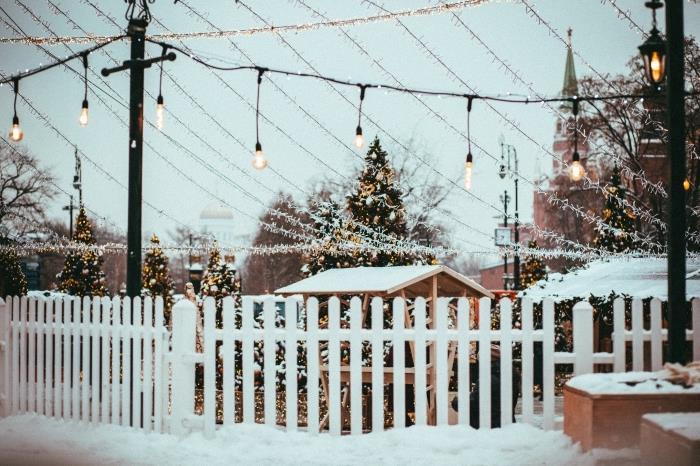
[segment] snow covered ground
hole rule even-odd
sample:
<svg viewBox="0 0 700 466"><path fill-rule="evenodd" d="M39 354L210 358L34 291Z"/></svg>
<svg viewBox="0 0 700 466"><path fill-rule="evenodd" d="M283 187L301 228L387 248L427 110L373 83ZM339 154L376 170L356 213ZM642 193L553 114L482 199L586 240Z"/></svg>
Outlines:
<svg viewBox="0 0 700 466"><path fill-rule="evenodd" d="M94 464L129 465L160 464L164 465L231 464L262 465L329 465L423 465L592 465L602 460L607 464L634 459L636 451L613 452L605 451L583 454L561 431L546 432L524 424L517 424L501 429L479 431L463 427L414 427L358 436L331 437L325 434L313 436L303 432L289 433L261 425L238 425L218 431L214 439L207 440L199 432L182 439L170 435L148 434L117 426L94 426L51 419L34 415L21 415L0 420L0 465Z"/></svg>

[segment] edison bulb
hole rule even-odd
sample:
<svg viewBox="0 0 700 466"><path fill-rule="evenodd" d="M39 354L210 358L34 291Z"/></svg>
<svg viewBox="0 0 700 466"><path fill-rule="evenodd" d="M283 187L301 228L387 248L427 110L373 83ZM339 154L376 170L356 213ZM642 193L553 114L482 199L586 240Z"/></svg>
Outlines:
<svg viewBox="0 0 700 466"><path fill-rule="evenodd" d="M9 137L13 142L18 142L22 140L24 135L22 130L19 124L19 119L15 116L13 120L12 126L9 133Z"/></svg>
<svg viewBox="0 0 700 466"><path fill-rule="evenodd" d="M254 157L252 163L253 167L258 170L262 170L267 167L268 163L262 150L260 143L257 143L255 152Z"/></svg>
<svg viewBox="0 0 700 466"><path fill-rule="evenodd" d="M162 130L164 125L164 103L162 95L159 95L157 100L156 113L156 127L160 130Z"/></svg>
<svg viewBox="0 0 700 466"><path fill-rule="evenodd" d="M686 178L683 182L683 187L685 191L689 191L691 187L689 180Z"/></svg>
<svg viewBox="0 0 700 466"><path fill-rule="evenodd" d="M79 118L79 123L81 127L86 127L88 123L88 105L87 100L84 100L82 106L81 112Z"/></svg>
<svg viewBox="0 0 700 466"><path fill-rule="evenodd" d="M472 179L473 163L471 162L466 162L465 165L465 172L464 181L465 189L470 190L471 190L472 186Z"/></svg>
<svg viewBox="0 0 700 466"><path fill-rule="evenodd" d="M583 177L585 175L585 171L583 167L580 162L581 161L576 160L572 164L570 168L570 176L571 180L576 181L580 181Z"/></svg>
<svg viewBox="0 0 700 466"><path fill-rule="evenodd" d="M354 140L354 144L356 148L361 149L363 147L364 143L364 139L362 131L362 129L359 125L356 130L356 135Z"/></svg>

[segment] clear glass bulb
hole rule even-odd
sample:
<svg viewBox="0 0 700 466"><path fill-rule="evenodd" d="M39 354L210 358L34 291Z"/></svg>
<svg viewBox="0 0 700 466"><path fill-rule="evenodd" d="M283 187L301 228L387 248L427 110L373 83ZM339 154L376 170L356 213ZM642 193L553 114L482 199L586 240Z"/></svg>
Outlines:
<svg viewBox="0 0 700 466"><path fill-rule="evenodd" d="M355 144L356 148L360 149L363 147L364 143L364 138L362 134L357 134L355 137L354 142L354 146Z"/></svg>
<svg viewBox="0 0 700 466"><path fill-rule="evenodd" d="M19 120L15 118L14 120L13 118L13 123L9 133L9 137L12 141L17 142L21 141L22 140L24 135L22 130L20 126L19 125Z"/></svg>
<svg viewBox="0 0 700 466"><path fill-rule="evenodd" d="M266 168L268 164L268 163L263 152L261 148L257 148L259 149L256 149L252 163L253 167L258 170L262 170Z"/></svg>
<svg viewBox="0 0 700 466"><path fill-rule="evenodd" d="M580 181L583 177L585 175L585 171L583 167L579 161L575 161L571 164L570 171L570 176L571 180L576 181Z"/></svg>
<svg viewBox="0 0 700 466"><path fill-rule="evenodd" d="M470 190L471 190L472 186L472 179L473 163L471 162L466 162L465 165L465 170L464 183L465 189Z"/></svg>
<svg viewBox="0 0 700 466"><path fill-rule="evenodd" d="M79 123L81 127L86 127L88 123L88 109L87 107L83 107L80 114L79 119Z"/></svg>
<svg viewBox="0 0 700 466"><path fill-rule="evenodd" d="M164 104L162 103L158 103L156 107L156 127L160 130L162 130L164 125Z"/></svg>

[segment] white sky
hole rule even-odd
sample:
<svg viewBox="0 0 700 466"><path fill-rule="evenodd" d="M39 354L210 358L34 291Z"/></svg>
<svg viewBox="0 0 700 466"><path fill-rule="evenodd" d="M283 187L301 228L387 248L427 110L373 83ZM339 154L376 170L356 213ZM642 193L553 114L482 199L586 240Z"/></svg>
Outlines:
<svg viewBox="0 0 700 466"><path fill-rule="evenodd" d="M218 122L244 145L239 145L164 77L163 92L167 106L184 124L167 115L165 133L266 205L273 194L251 180L256 179L272 191L285 190L300 198L327 171L307 150L345 176L360 162L351 149L357 111L321 81L273 76L275 82L326 128L319 127L267 80L262 85L261 112L299 144L295 144L272 125L261 122L261 141L270 163L295 185L291 186L269 171L255 172L250 163L255 140L254 124L255 74L249 71L219 74L245 101L221 84L209 71L179 54L175 63L166 63L166 71ZM240 234L254 231L256 218L264 207L204 167L152 128L145 126L146 141L191 179L184 178L150 149L144 149L144 200L195 228L201 208L214 201L192 179L243 212L235 214ZM520 2L494 2L457 11L462 21L541 94L553 96L561 89L566 50L562 43L528 15ZM81 129L77 122L83 89L81 80L67 70L59 68L22 81L20 89L51 122L93 160L123 184L127 183L127 128L90 94L90 126ZM609 4L588 0L550 0L533 2L542 16L564 37L569 26L574 29L574 48L600 72L624 73L642 38ZM460 184L467 143L410 96L369 89L363 110L395 138L405 143L412 138L438 160L435 168ZM407 18L401 20L465 82L484 94L531 94L525 87L513 81L449 12L438 15ZM551 148L555 117L540 105L493 104L510 116L534 142L512 129L482 102L475 102L472 114L472 139L499 157L498 135L517 147L522 175L534 180L538 166L545 171L551 167L551 157L540 148ZM468 92L395 21L346 28L347 33L362 44L372 57L410 87ZM322 74L366 82L393 82L336 28L283 35L286 40ZM73 171L73 149L23 106L17 109L26 135L23 143L55 174L61 187L70 190ZM84 195L87 206L126 228L127 192L83 160ZM232 39L257 65L309 72L308 66L273 34L266 33ZM117 34L119 29L97 14L88 3L95 3L124 27L124 2L50 0L91 34ZM264 26L258 18L233 1L187 0L187 4L208 17L218 28L229 30ZM456 188L446 205L458 219L488 233L497 224L497 212ZM499 180L495 162L475 150L473 193L488 203L499 206L498 195L513 182ZM320 20L295 1L266 2L245 0L252 9L275 26ZM151 6L153 15L172 31L203 31L211 29L177 2L158 0ZM0 44L0 69L7 74L49 62L48 57L34 46ZM378 9L359 0L340 2L307 1L309 5L335 19L378 14ZM186 42L198 53L233 64L250 63L224 39L201 39ZM44 0L21 0L58 35L81 35ZM426 97L425 103L466 134L465 100ZM0 4L29 35L51 35L14 1L0 0ZM165 235L175 224L144 205L143 229ZM645 30L650 28L650 13L640 0L617 0ZM700 26L700 5L685 2L686 34L697 36ZM128 77L123 72L105 79L118 92L117 101L128 102ZM0 87L0 122L11 123L11 88ZM435 5L436 0L384 1L385 9L398 10ZM521 183L521 219L531 218L532 193ZM102 49L120 61L128 58L128 42L120 42ZM487 241L448 219L456 236L489 245ZM96 71L112 64L103 51L90 56L90 67ZM158 74L156 67L146 72L146 89L157 96ZM49 212L59 218L67 196L58 195ZM111 106L123 122L128 122L127 110L108 98ZM362 124L367 140L379 132L365 117ZM145 119L153 121L155 102L147 95ZM579 58L575 58L578 77L593 73ZM357 89L337 88L354 103L359 98ZM48 46L51 52L62 55L69 53L65 46ZM394 146L386 134L378 133L387 150ZM159 55L160 47L148 46L147 55ZM14 35L1 21L2 37ZM148 33L164 32L153 21ZM206 144L188 132L199 134ZM75 51L87 46L71 45Z"/></svg>

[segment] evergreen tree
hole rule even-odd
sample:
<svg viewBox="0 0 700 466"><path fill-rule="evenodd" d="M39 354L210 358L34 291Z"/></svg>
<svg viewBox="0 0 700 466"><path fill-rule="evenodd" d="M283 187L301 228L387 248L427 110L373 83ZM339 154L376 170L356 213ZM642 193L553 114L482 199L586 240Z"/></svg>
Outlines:
<svg viewBox="0 0 700 466"><path fill-rule="evenodd" d="M350 231L349 222L343 217L340 206L335 201L327 201L319 204L316 210L314 226L317 232L317 238L314 244L314 248L307 258L306 264L301 268L305 276L311 276L326 270L351 267L355 264L355 253L347 246L360 240Z"/></svg>
<svg viewBox="0 0 700 466"><path fill-rule="evenodd" d="M174 283L169 274L168 265L168 259L161 249L159 239L154 232L150 241L151 245L145 256L142 273L142 288L147 295L155 299L158 295L162 297L164 306L163 311L165 322L162 323L167 326L170 322L170 315L173 302L172 296L174 288Z"/></svg>
<svg viewBox="0 0 700 466"><path fill-rule="evenodd" d="M528 288L540 280L546 278L547 276L546 266L540 258L534 255L531 255L526 258L526 261L522 264L520 276L520 285L522 289ZM531 240L528 244L528 249L537 249L538 247L536 240Z"/></svg>
<svg viewBox="0 0 700 466"><path fill-rule="evenodd" d="M635 242L631 235L635 230L635 217L633 213L623 205L621 200L625 198L626 190L622 183L619 169L616 164L612 174L607 191L605 206L602 212L602 218L605 224L619 231L612 231L606 228L598 227L598 234L594 241L595 246L611 252L618 253L634 250L636 247Z"/></svg>
<svg viewBox="0 0 700 466"><path fill-rule="evenodd" d="M103 260L102 253L91 249L70 251L66 257L62 271L57 276L60 291L76 296L104 296L108 294L105 284L105 278L102 269ZM81 205L76 222L76 229L72 239L75 242L87 245L95 245L92 226L86 215L84 207Z"/></svg>
<svg viewBox="0 0 700 466"><path fill-rule="evenodd" d="M0 238L0 299L9 296L17 296L26 294L27 290L27 280L21 268L19 258L16 253L12 248L12 244L7 238Z"/></svg>
<svg viewBox="0 0 700 466"><path fill-rule="evenodd" d="M365 157L365 165L361 173L356 191L347 197L347 209L350 213L352 220L362 226L355 225L354 230L363 236L369 235L361 226L368 227L387 236L395 238L395 243L406 238L407 232L403 195L400 189L395 183L395 173L387 158L387 153L382 149L379 139L375 137ZM429 263L433 262L433 257L418 257L414 254L385 249L380 251L363 251L355 255L355 266L376 266L409 265L417 263ZM382 238L385 243L387 238Z"/></svg>
<svg viewBox="0 0 700 466"><path fill-rule="evenodd" d="M222 323L223 297L233 296L236 309L240 307L241 283L232 260L228 262L222 259L217 243L215 242L211 251L207 268L202 278L200 293L202 298L210 297L214 297L216 301L216 319L217 327L221 329Z"/></svg>

